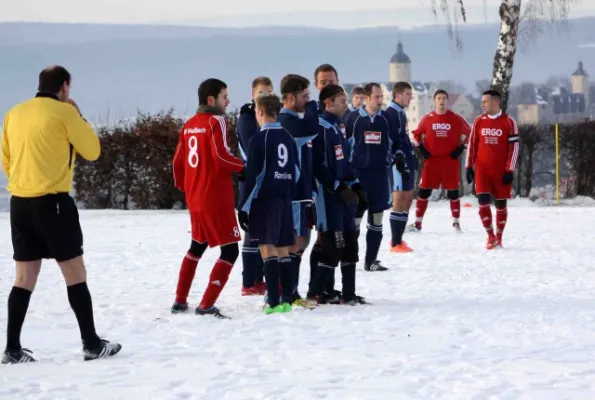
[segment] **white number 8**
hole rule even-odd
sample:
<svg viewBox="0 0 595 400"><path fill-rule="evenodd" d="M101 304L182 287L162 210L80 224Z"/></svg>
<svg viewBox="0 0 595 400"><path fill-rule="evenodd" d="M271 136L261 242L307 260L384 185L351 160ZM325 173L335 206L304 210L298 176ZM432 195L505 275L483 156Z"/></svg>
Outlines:
<svg viewBox="0 0 595 400"><path fill-rule="evenodd" d="M288 151L287 147L283 144L279 144L278 149L278 155L279 159L278 161L278 165L283 168L287 164L288 160Z"/></svg>
<svg viewBox="0 0 595 400"><path fill-rule="evenodd" d="M197 167L199 162L198 149L198 141L196 137L197 136L191 136L188 140L189 153L188 154L188 163L190 167L195 168Z"/></svg>

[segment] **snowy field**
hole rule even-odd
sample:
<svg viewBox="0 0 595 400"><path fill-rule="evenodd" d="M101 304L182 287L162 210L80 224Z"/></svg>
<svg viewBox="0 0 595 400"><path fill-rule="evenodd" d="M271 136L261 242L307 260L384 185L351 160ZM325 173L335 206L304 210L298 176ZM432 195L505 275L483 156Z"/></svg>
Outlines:
<svg viewBox="0 0 595 400"><path fill-rule="evenodd" d="M299 310L288 314L264 316L260 298L240 296L241 264L237 265L217 305L234 320L226 321L192 315L170 316L179 264L189 245L187 213L181 212L81 211L92 296L99 333L125 346L116 358L85 363L80 353L79 334L58 269L52 261L45 264L24 327L22 346L31 348L41 362L28 365L0 366L0 399L56 399L382 399L595 399L595 207L539 207L527 201L512 201L504 249L489 252L484 250L485 238L475 207L462 209L462 234L451 231L448 203L431 203L422 233L405 236L415 253L394 255L388 252L388 215L385 219L385 237L380 258L392 269L385 273L368 273L358 268L358 292L375 305L367 306L323 306L313 311ZM0 213L0 333L4 347L6 319L5 301L14 277L8 213ZM208 251L200 264L190 302L197 304L218 251ZM300 290L305 293L309 266L304 263Z"/></svg>

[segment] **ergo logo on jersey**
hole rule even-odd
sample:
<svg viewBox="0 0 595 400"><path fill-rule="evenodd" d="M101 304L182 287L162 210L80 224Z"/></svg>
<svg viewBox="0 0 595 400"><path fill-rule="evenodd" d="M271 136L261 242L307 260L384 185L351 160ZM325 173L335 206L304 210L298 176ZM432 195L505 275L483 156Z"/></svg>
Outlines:
<svg viewBox="0 0 595 400"><path fill-rule="evenodd" d="M434 131L441 130L449 130L451 129L451 125L447 123L434 123L433 125L432 123L432 128Z"/></svg>
<svg viewBox="0 0 595 400"><path fill-rule="evenodd" d="M499 137L502 136L503 132L501 129L495 129L483 128L481 131L482 136L495 136Z"/></svg>

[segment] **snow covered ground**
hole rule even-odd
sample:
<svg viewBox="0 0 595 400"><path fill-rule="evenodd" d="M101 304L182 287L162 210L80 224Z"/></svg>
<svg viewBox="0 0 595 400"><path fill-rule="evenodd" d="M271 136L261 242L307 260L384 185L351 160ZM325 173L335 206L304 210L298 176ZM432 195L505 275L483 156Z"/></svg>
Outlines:
<svg viewBox="0 0 595 400"><path fill-rule="evenodd" d="M388 273L368 273L358 269L358 292L375 304L367 307L325 306L313 311L299 310L289 314L265 316L260 309L262 299L240 297L241 264L237 265L218 305L234 319L225 321L191 315L171 316L168 311L173 299L179 263L189 244L186 212L81 211L91 288L99 333L125 347L114 359L83 363L75 319L69 307L58 267L47 261L31 303L23 334L23 346L32 348L41 362L32 365L0 366L0 399L62 399L446 399L593 399L595 390L595 207L538 207L526 201L512 201L503 250L484 251L485 237L475 207L462 209L463 234L451 231L448 203L430 203L423 232L405 237L416 252L404 255L388 253L388 218L385 218L385 237L380 258L392 268ZM0 213L0 312L0 334L4 345L6 317L5 301L14 277L8 213ZM190 301L197 303L218 252L209 250L200 264ZM308 266L305 262L302 274L302 293L307 283Z"/></svg>

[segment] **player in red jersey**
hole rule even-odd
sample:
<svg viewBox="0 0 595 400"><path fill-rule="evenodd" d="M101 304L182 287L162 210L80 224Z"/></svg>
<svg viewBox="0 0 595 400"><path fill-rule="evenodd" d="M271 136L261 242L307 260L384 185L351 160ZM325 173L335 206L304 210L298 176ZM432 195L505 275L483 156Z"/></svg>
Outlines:
<svg viewBox="0 0 595 400"><path fill-rule="evenodd" d="M460 232L460 197L459 193L460 177L460 166L459 157L464 151L472 127L462 116L448 109L448 93L443 90L437 90L434 95L435 110L423 116L417 128L412 132L414 144L425 158L416 204L416 220L409 230L414 232L422 230L422 221L427 208L432 189L442 189L447 190L453 221L453 227Z"/></svg>
<svg viewBox="0 0 595 400"><path fill-rule="evenodd" d="M476 118L473 125L467 157L467 180L469 184L475 179L475 188L479 203L479 214L483 225L488 235L487 248L492 249L502 245L502 237L507 219L507 200L511 195L513 176L518 161L519 145L518 126L514 119L500 109L501 94L495 90L487 90L482 97L482 107L484 114ZM496 234L494 235L491 206L492 196L495 200L496 210Z"/></svg>
<svg viewBox="0 0 595 400"><path fill-rule="evenodd" d="M171 309L172 313L188 311L187 298L195 273L198 262L208 247L221 246L221 254L212 270L207 288L200 303L194 313L201 315L211 315L221 318L226 318L214 305L227 280L234 264L239 255L238 243L241 239L236 217L232 174L244 174L244 162L233 155L227 143L227 125L224 115L229 102L226 83L212 78L201 83L198 90L199 106L197 114L186 122L181 131L173 162L175 187L184 192L190 215L192 230L192 240L190 248L183 260L180 269L175 302Z"/></svg>

